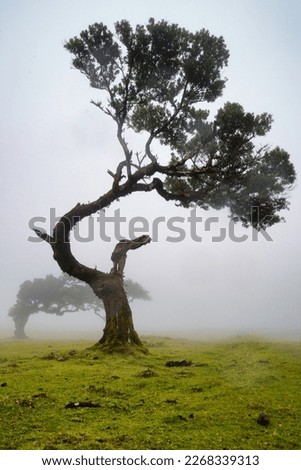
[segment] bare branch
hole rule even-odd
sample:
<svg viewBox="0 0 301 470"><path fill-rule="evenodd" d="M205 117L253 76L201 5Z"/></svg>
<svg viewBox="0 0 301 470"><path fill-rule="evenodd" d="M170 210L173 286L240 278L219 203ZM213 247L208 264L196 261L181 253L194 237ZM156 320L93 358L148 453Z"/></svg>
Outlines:
<svg viewBox="0 0 301 470"><path fill-rule="evenodd" d="M112 171L108 169L107 172L114 180L116 175L112 172Z"/></svg>
<svg viewBox="0 0 301 470"><path fill-rule="evenodd" d="M50 236L45 232L43 232L37 229L34 229L34 231L38 237L50 244L54 242L53 238Z"/></svg>
<svg viewBox="0 0 301 470"><path fill-rule="evenodd" d="M117 137L120 144L122 148L126 159L126 163L128 178L130 178L131 174L131 165L132 151L130 151L127 144L124 139L122 135L123 128L123 123L119 123L118 126Z"/></svg>
<svg viewBox="0 0 301 470"><path fill-rule="evenodd" d="M127 161L123 161L118 164L118 165L115 173L108 169L107 172L114 180L114 181L112 189L115 190L118 186L118 185L121 180L122 179L126 177L122 174L122 172L123 168L127 165Z"/></svg>
<svg viewBox="0 0 301 470"><path fill-rule="evenodd" d="M127 253L130 250L134 250L139 248L151 242L151 238L147 235L144 235L137 238L130 240L125 239L120 241L116 246L112 254L111 259L113 263L113 267L110 273L118 274L121 276L123 276L124 269L126 261Z"/></svg>
<svg viewBox="0 0 301 470"><path fill-rule="evenodd" d="M151 134L146 143L145 148L145 152L146 156L150 159L152 163L157 163L157 159L156 158L152 153L150 147L152 142L155 137L155 135L153 134Z"/></svg>
<svg viewBox="0 0 301 470"><path fill-rule="evenodd" d="M93 100L91 100L90 103L97 107L103 112L107 115L111 117L114 121L117 121L116 116L111 112L109 108L104 108L101 103L102 102L96 102Z"/></svg>

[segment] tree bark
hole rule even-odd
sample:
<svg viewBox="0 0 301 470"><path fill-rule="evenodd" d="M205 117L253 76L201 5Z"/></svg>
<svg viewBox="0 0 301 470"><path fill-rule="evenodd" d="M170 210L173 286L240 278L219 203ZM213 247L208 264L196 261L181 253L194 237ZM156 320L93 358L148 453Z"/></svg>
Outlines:
<svg viewBox="0 0 301 470"><path fill-rule="evenodd" d="M126 253L130 250L134 250L152 241L149 236L144 235L133 240L123 240L116 245L111 257L113 263L113 267L110 273L99 276L90 284L94 292L103 302L106 315L106 322L102 337L97 344L103 349L109 351L123 351L134 346L145 352L147 351L143 345L134 327L132 313L124 287L123 276L126 259Z"/></svg>
<svg viewBox="0 0 301 470"><path fill-rule="evenodd" d="M105 278L95 282L91 285L96 295L103 300L106 316L106 321L103 335L99 341L95 346L100 348L109 352L121 352L134 346L145 352L147 352L134 328L132 313L124 288L123 281L123 277L118 273L109 273Z"/></svg>

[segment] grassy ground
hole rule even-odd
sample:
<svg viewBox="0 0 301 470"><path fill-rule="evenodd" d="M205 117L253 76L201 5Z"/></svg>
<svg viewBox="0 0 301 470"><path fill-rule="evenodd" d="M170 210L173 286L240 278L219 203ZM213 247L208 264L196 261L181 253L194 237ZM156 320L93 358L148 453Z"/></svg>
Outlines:
<svg viewBox="0 0 301 470"><path fill-rule="evenodd" d="M80 342L0 342L0 449L7 449L301 449L301 344L266 342L261 340L239 339L217 343L202 343L156 338L147 338L150 355L137 357L107 356L96 351L85 349L91 344ZM166 361L182 360L193 361L190 367L166 367ZM257 423L257 418L260 413L269 414L270 423L267 427ZM90 406L78 406L73 403L85 404Z"/></svg>

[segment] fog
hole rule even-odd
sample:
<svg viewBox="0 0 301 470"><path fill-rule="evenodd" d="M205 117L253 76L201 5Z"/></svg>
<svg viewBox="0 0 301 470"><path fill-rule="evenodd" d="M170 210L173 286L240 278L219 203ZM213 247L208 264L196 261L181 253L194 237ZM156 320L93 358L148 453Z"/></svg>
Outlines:
<svg viewBox="0 0 301 470"><path fill-rule="evenodd" d="M273 129L265 139L268 144L282 147L289 152L299 176L301 172L300 149L301 60L300 55L301 29L301 3L297 0L291 0L285 3L279 0L211 1L197 0L137 1L70 0L42 2L31 0L0 0L1 108L1 266L1 302L0 319L1 337L13 336L14 326L7 312L15 302L19 285L26 280L60 274L48 244L37 240L29 241L34 235L30 227L33 217L46 218L38 224L49 232L51 214L62 215L79 202L92 201L108 190L112 180L106 169L114 169L121 158L121 150L116 142L114 122L89 103L92 98L97 98L97 92L91 89L87 79L71 67L71 56L63 47L64 42L94 22L102 22L112 27L115 21L126 18L133 24L146 22L152 16L159 20L163 18L194 31L204 27L214 34L223 36L230 51L229 67L224 71L228 80L224 94L211 108L212 114L227 101L240 102L247 111L257 113L270 112L274 119ZM143 285L152 294L152 302L137 301L132 304L135 326L140 335L156 334L198 338L207 338L240 334L257 334L269 337L301 339L300 307L301 303L301 272L300 221L301 191L298 181L290 197L290 210L282 214L287 221L269 229L266 234L256 234L250 229L232 225L226 211L196 211L198 241L191 229L190 211L162 200L155 194L133 195L113 204L105 213L110 218L117 209L126 220L120 227L122 236L129 237L129 221L134 217L144 217L154 242L128 255L125 276ZM99 340L104 324L92 312L59 316L40 314L30 316L26 331L30 337L68 337ZM88 220L80 225L78 235L73 234L73 252L81 262L104 271L111 269L110 255L116 243L112 224L106 223L106 234L111 241L101 241L99 222L94 218L94 240L86 241ZM182 237L167 224L171 217L181 217ZM208 221L209 217L219 217L215 223Z"/></svg>

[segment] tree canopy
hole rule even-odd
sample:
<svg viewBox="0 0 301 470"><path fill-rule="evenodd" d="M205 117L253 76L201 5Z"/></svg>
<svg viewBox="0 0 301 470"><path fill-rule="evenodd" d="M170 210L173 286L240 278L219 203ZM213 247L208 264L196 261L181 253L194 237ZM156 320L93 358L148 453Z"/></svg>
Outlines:
<svg viewBox="0 0 301 470"><path fill-rule="evenodd" d="M232 217L256 228L264 228L280 221L279 210L288 208L286 193L295 181L295 171L286 151L277 147L272 149L265 145L257 146L256 141L271 129L272 117L265 112L259 115L245 111L240 104L227 102L217 113L213 121L209 121L209 113L202 104L214 101L221 96L226 80L223 76L223 71L228 62L229 53L222 37L216 37L204 29L194 33L164 21L156 22L151 18L146 26L137 25L135 31L126 19L115 24L115 35L103 23L96 23L64 45L73 57L73 66L88 77L91 86L104 92L105 105L100 101L92 102L117 123L117 135L125 154L128 177L140 167L146 158L153 164L143 171L148 177L157 172L163 179L153 181L153 186L161 196L168 200L174 200L186 207L194 203L204 209L229 207ZM124 135L126 128L146 135L145 147L140 155L128 147ZM158 164L159 156L152 154L151 145L156 139L167 148L170 155L169 163L164 165ZM121 167L116 177L121 179Z"/></svg>
<svg viewBox="0 0 301 470"><path fill-rule="evenodd" d="M262 144L261 140L271 128L272 116L265 112L258 115L244 110L242 104L226 102L212 118L207 106L221 96L226 83L224 71L229 59L229 53L223 38L212 35L205 29L193 32L164 20L156 22L152 17L146 25L137 25L134 29L127 20L117 21L113 32L103 23L95 23L65 43L65 48L71 53L73 67L85 75L93 88L99 91L99 100L92 100L92 104L112 119L116 128L116 135L121 147L121 158L115 170L107 170L113 180L110 189L93 202L77 204L62 216L50 235L36 229L36 234L51 245L54 258L64 272L89 284L97 296L103 300L106 313L106 325L99 343L101 347L111 349L120 344L142 346L133 325L132 316L123 286L123 276L127 253L143 246L151 241L147 234L132 240L119 241L112 255L113 268L109 274L93 269L78 262L71 252L70 233L77 223L122 198L136 192L155 192L164 199L185 207L198 206L203 209L217 209L228 208L233 219L261 230L282 220L281 210L289 208L288 193L292 188L296 177L294 167L287 152L283 149ZM140 134L144 139L143 146L128 145L128 136L133 133Z"/></svg>

